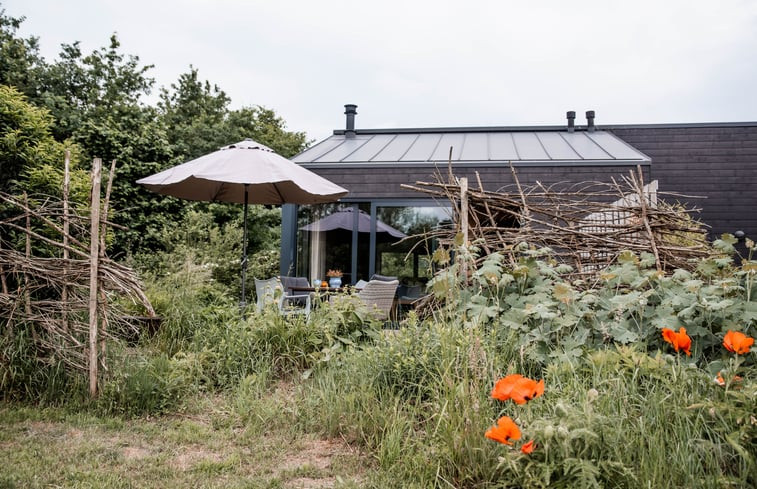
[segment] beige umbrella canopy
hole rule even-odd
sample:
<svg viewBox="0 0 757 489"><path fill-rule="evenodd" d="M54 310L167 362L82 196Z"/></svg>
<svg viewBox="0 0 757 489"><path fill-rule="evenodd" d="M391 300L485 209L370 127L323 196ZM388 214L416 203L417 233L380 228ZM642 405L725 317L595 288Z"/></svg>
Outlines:
<svg viewBox="0 0 757 489"><path fill-rule="evenodd" d="M333 202L346 195L347 190L279 155L269 148L250 139L224 147L214 152L136 181L153 192L190 200L244 203L244 237L242 263L242 293L241 306L246 305L244 296L247 261L247 203L264 204L311 204Z"/></svg>

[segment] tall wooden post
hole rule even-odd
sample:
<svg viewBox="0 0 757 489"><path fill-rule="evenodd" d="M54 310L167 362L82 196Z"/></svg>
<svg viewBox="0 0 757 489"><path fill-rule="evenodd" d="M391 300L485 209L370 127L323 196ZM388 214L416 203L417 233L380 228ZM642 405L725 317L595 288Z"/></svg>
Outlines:
<svg viewBox="0 0 757 489"><path fill-rule="evenodd" d="M24 205L26 209L25 218L26 237L25 240L25 257L28 265L31 259L31 223L28 198L27 193L23 192ZM31 296L29 275L24 272L24 297L25 311L27 316L31 316ZM35 330L32 331L34 334Z"/></svg>
<svg viewBox="0 0 757 489"><path fill-rule="evenodd" d="M465 177L461 177L460 182L461 202L460 215L461 229L463 237L463 243L466 247L469 243L469 225L468 221L469 217L468 206L468 179Z"/></svg>
<svg viewBox="0 0 757 489"><path fill-rule="evenodd" d="M115 174L116 160L114 159L111 163L102 210L99 258L101 260L105 258L106 246L107 222L109 210L109 206L113 180ZM107 370L105 363L106 348L106 334L108 325L107 320L107 297L104 288L100 293L101 308L103 321L101 325L100 346L100 351L102 355L101 361L105 370Z"/></svg>
<svg viewBox="0 0 757 489"><path fill-rule="evenodd" d="M64 332L68 332L68 274L68 262L70 257L68 248L69 244L69 232L70 228L69 215L69 198L70 176L70 151L66 150L65 154L64 165L63 196L63 235L62 237L64 246L63 249L64 273L65 277L61 293L61 300L63 309L62 314L62 328Z"/></svg>
<svg viewBox="0 0 757 489"><path fill-rule="evenodd" d="M90 279L89 308L89 368L90 394L93 398L97 396L98 360L97 340L98 336L98 275L99 255L100 205L101 169L102 161L98 158L93 159L92 180L91 208Z"/></svg>

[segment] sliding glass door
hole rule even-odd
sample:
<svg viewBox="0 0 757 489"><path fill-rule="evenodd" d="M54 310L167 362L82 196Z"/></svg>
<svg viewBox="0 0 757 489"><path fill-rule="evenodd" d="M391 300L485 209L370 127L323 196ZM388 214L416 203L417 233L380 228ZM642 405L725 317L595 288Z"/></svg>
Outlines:
<svg viewBox="0 0 757 489"><path fill-rule="evenodd" d="M396 276L406 284L424 284L431 275L430 257L434 246L426 234L449 220L449 209L428 204L367 202L354 203L339 203L310 206L300 206L297 212L296 253L295 275L307 277L309 281L326 279L326 271L338 269L343 273L343 282L353 284L360 280L369 280L373 274Z"/></svg>

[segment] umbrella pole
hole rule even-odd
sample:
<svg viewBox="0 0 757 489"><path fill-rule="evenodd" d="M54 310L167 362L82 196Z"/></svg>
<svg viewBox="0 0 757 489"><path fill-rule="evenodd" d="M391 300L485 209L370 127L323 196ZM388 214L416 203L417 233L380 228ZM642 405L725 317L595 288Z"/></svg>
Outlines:
<svg viewBox="0 0 757 489"><path fill-rule="evenodd" d="M244 202L243 225L243 249L241 261L242 268L241 291L240 309L244 310L246 306L245 289L246 281L247 259L247 240L248 242L247 231L248 205L248 185L246 183L244 189Z"/></svg>

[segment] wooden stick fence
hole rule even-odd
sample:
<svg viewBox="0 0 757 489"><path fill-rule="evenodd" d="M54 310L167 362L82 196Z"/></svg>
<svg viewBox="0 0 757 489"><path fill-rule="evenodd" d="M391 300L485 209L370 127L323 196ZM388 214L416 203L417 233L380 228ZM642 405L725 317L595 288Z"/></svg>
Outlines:
<svg viewBox="0 0 757 489"><path fill-rule="evenodd" d="M461 234L482 250L482 255L500 252L512 263L516 262L515 245L523 242L539 247L550 247L557 261L571 265L573 278L592 278L613 262L623 250L652 253L658 270L690 269L697 259L710 255L705 226L690 216L699 210L672 203L658 196L674 199L688 196L658 192L655 183L645 185L641 168L610 182L583 182L575 184L562 183L546 186L538 182L528 185L521 183L513 167L514 183L495 192L485 190L476 172L478 187L468 188L467 179L456 179L450 171L446 179L437 171L435 182L419 182L402 187L423 193L450 204L453 210L454 226L430 232L426 237L439 239L443 245L452 246L456 235Z"/></svg>
<svg viewBox="0 0 757 489"><path fill-rule="evenodd" d="M18 334L21 328L30 328L37 360L53 362L59 361L74 371L89 374L90 395L97 396L100 369L105 367L106 339L137 333L134 326L124 319L124 313L111 300L116 297L124 297L142 306L150 317L156 316L134 271L107 258L105 251L105 239L110 192L115 171L115 161L111 166L102 207L100 203L101 163L98 159L93 162L90 216L80 216L68 201L69 187L68 155L65 156L63 200L42 196L17 197L0 192L0 289L0 323L7 338ZM35 250L42 250L43 256L35 256ZM19 239L23 249L18 251Z"/></svg>

